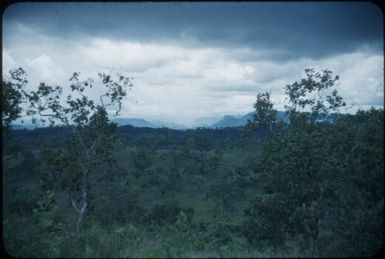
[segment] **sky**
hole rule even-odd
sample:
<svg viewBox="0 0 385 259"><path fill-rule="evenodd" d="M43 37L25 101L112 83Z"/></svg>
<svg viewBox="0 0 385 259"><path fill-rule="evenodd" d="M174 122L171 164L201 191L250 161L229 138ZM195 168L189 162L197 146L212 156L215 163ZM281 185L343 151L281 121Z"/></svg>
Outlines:
<svg viewBox="0 0 385 259"><path fill-rule="evenodd" d="M27 73L31 90L41 82L55 85L61 85L69 92L69 79L74 72L81 72L81 78L96 77L97 72L120 73L133 78L133 87L124 100L121 117L146 119L152 121L164 121L191 126L213 123L225 115L241 115L252 111L258 92L270 92L275 109L282 110L286 103L284 87L304 77L306 68L329 69L340 78L337 89L348 105L344 112L352 112L370 107L384 107L384 86L383 19L381 10L374 4L367 2L278 2L190 3L186 2L142 3L47 3L21 3L10 5L3 13L3 77L13 68L22 67ZM93 88L92 97L98 96L103 90Z"/></svg>

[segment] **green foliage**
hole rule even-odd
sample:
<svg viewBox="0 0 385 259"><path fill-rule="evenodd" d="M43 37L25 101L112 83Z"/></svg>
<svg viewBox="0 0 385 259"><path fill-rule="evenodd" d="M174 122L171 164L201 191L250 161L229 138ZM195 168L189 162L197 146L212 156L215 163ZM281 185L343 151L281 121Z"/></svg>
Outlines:
<svg viewBox="0 0 385 259"><path fill-rule="evenodd" d="M187 146L190 150L194 149L201 150L208 150L209 148L209 141L207 137L195 134L193 134L193 135L187 138L186 141L186 148Z"/></svg>
<svg viewBox="0 0 385 259"><path fill-rule="evenodd" d="M28 150L26 150L22 152L22 155L23 159L21 165L22 168L28 168L28 173L31 175L35 175L37 171L38 165L38 161L36 160L34 155L32 151Z"/></svg>
<svg viewBox="0 0 385 259"><path fill-rule="evenodd" d="M71 144L68 151L60 151L59 157L52 156L52 152L46 152L44 155L48 162L49 167L57 168L59 164L68 171L72 173L63 176L69 176L69 192L71 201L74 208L78 215L78 220L76 226L76 231L79 235L81 226L90 198L86 196L89 191L89 174L98 163L106 162L112 165L115 161L112 149L114 148L114 141L112 137L117 125L109 122L107 107L111 107L116 109L115 116L120 112L122 99L126 94L126 88L132 86L131 79L120 75L115 79L104 73L98 73L99 78L106 89L104 93L99 96L100 103L95 105L95 101L87 97L87 93L93 86L94 82L92 78L82 81L79 78L80 73L74 73L70 79L71 85L70 84L71 92L64 102L62 97L63 87L59 86L51 86L41 82L36 91L24 91L23 95L28 102L28 108L26 114L32 116L33 123L37 122L36 115L43 124L48 120L51 127L59 122L71 129L72 133ZM44 183L46 188L52 188L50 181L46 178ZM69 164L70 168L67 167L66 161L74 159Z"/></svg>
<svg viewBox="0 0 385 259"><path fill-rule="evenodd" d="M186 252L191 250L192 246L191 231L190 226L188 222L186 214L182 210L177 216L175 223L168 228L167 232L167 236L164 241L164 248L167 256L174 257L178 257L183 256Z"/></svg>
<svg viewBox="0 0 385 259"><path fill-rule="evenodd" d="M229 249L234 255L242 245L238 239L241 234L241 227L239 223L228 217L223 217L225 218L210 221L200 224L196 238L195 245L196 249L202 251L217 251L221 254L228 256Z"/></svg>
<svg viewBox="0 0 385 259"><path fill-rule="evenodd" d="M336 159L344 162L347 174L340 169L342 174L334 181L340 185L336 189L334 198L336 202L329 205L332 209L326 220L333 232L329 235L329 239L325 239L325 246L331 254L341 254L353 256L368 256L377 253L382 245L383 241L383 233L378 230L383 229L383 207L384 189L383 168L384 164L383 155L383 142L384 138L383 125L383 109L380 110L360 111L354 116L348 116L340 121L336 126L334 139L335 145L339 144L339 153L335 152ZM352 246L355 243L359 243L360 247ZM367 135L370 130L372 132L371 136Z"/></svg>
<svg viewBox="0 0 385 259"><path fill-rule="evenodd" d="M256 129L257 125L264 127L270 131L272 130L271 128L276 119L276 114L277 114L276 110L273 110L273 105L271 102L270 97L270 93L266 92L264 93L258 93L256 102L254 105L255 111L254 115L253 120L249 120L247 125L246 128Z"/></svg>
<svg viewBox="0 0 385 259"><path fill-rule="evenodd" d="M17 257L36 255L36 251L34 251L35 246L34 248L31 244L31 233L27 233L25 229L20 229L15 221L10 219L3 219L3 239L5 251L12 256Z"/></svg>
<svg viewBox="0 0 385 259"><path fill-rule="evenodd" d="M45 170L40 170L40 176L41 182L43 189L51 189L59 186L63 189L67 190L69 193L73 192L76 187L79 183L81 176L82 171L81 161L79 161L78 150L76 150L76 145L69 145L68 149L64 148L44 148L41 153L42 160L44 161L46 166Z"/></svg>
<svg viewBox="0 0 385 259"><path fill-rule="evenodd" d="M373 254L383 239L374 226L381 228L383 224L379 216L384 209L376 206L383 198L383 160L383 142L383 110L358 113L354 116L343 116L333 125L318 122L318 117L327 115L345 104L335 90L325 97L323 93L333 87L339 76L333 78L327 69L319 73L309 68L306 72L306 78L285 87L289 102L286 107L291 122L287 127L276 132L265 140L262 160L258 171L269 178L270 186L268 193L256 198L245 211L245 233L251 243L256 245L267 244L282 246L288 235L297 238L302 238L303 247L312 255L319 253L326 255L334 254L355 256ZM339 243L336 247L324 245L329 234L333 237L333 243ZM367 136L371 131L376 141L372 141ZM363 214L370 218L370 224L365 223ZM350 245L358 242L363 245L357 247ZM381 241L373 243L374 238ZM369 121L377 122L376 126ZM318 245L324 249L318 249ZM362 178L363 173L366 177Z"/></svg>
<svg viewBox="0 0 385 259"><path fill-rule="evenodd" d="M17 68L19 69L14 69L9 71L10 75L10 79L5 81L2 78L2 100L1 98L2 104L2 126L4 133L8 132L11 126L11 122L21 117L22 109L21 105L23 101L23 92L28 81L26 79L26 72L21 68Z"/></svg>
<svg viewBox="0 0 385 259"><path fill-rule="evenodd" d="M45 195L38 201L37 206L33 211L33 217L37 223L37 227L40 233L39 245L41 248L39 252L44 256L55 257L61 254L60 248L62 241L61 233L63 225L59 223L57 217L57 207L54 200L54 193L51 191L46 191Z"/></svg>
<svg viewBox="0 0 385 259"><path fill-rule="evenodd" d="M94 203L99 204L99 206L95 206L93 213L98 216L98 220L105 225L111 225L115 223L123 225L131 223L140 224L145 223L145 218L147 215L147 210L142 207L138 200L138 193L133 190L128 186L122 183L118 184L108 185L102 188L98 189L98 193L95 197Z"/></svg>
<svg viewBox="0 0 385 259"><path fill-rule="evenodd" d="M243 228L244 233L250 243L260 249L269 246L274 246L278 247L283 245L285 236L286 226L285 221L286 223L289 216L286 206L282 199L269 195L259 195L250 201L248 208L246 208L244 213L245 217Z"/></svg>
<svg viewBox="0 0 385 259"><path fill-rule="evenodd" d="M182 179L181 172L180 172L175 168L171 168L169 172L168 171L166 177L163 178L163 180L159 186L159 191L160 191L162 195L168 194L172 194L182 189Z"/></svg>
<svg viewBox="0 0 385 259"><path fill-rule="evenodd" d="M137 145L142 146L142 147L152 149L156 141L156 137L150 134L143 134L137 141Z"/></svg>
<svg viewBox="0 0 385 259"><path fill-rule="evenodd" d="M290 85L286 85L285 90L289 104L284 107L289 115L290 123L298 123L300 124L310 119L310 122L313 123L321 116L325 116L334 111L338 111L338 108L346 105L341 96L339 96L337 90L335 89L327 95L327 90L336 86L339 79L338 75L333 77L331 71L326 69L319 72L315 72L314 69L305 69L306 77ZM303 112L310 112L311 114L309 119L307 113L300 113Z"/></svg>
<svg viewBox="0 0 385 259"><path fill-rule="evenodd" d="M27 257L31 256L36 257L57 257L61 255L61 247L63 240L63 226L59 221L57 209L54 198L54 193L48 190L40 199L33 210L31 221L27 223L24 229L19 229L18 225L15 221L3 220L5 246L8 253L14 256L21 257Z"/></svg>
<svg viewBox="0 0 385 259"><path fill-rule="evenodd" d="M20 153L14 154L19 162L13 166L9 167L9 169L13 174L17 174L24 177L29 178L36 176L38 169L40 165L40 161L36 158L34 153L29 149L20 149Z"/></svg>
<svg viewBox="0 0 385 259"><path fill-rule="evenodd" d="M223 215L224 209L229 210L233 209L233 206L235 202L244 196L244 193L242 187L243 181L238 173L231 171L227 171L225 175L220 178L217 182L212 185L209 192L209 196L213 198L217 201L218 205L219 213L217 213L221 216Z"/></svg>
<svg viewBox="0 0 385 259"><path fill-rule="evenodd" d="M177 219L178 214L180 213L181 209L178 203L176 202L167 202L169 203L160 204L156 204L150 211L148 216L147 217L147 221L151 224L163 225L165 224L174 223Z"/></svg>
<svg viewBox="0 0 385 259"><path fill-rule="evenodd" d="M286 257L321 256L369 256L378 252L383 242L383 212L384 194L383 167L384 119L383 110L358 111L356 115L334 114L332 122L323 122L320 115L337 111L343 100L332 89L338 78L325 71L318 73L307 69L305 78L287 87L291 124L277 125L269 94L259 94L255 105L257 121L264 125L266 136L257 132L239 141L240 131L233 136L234 131L202 129L178 132L167 129L118 129L122 136L117 143L114 135L117 126L108 121L107 110L83 97L93 81L80 82L78 73L71 80L72 96L59 108L59 103L48 99L61 89L42 84L37 92L28 96L37 108L46 102L61 115L68 108L68 127L15 132L25 139L9 139L9 147L17 143L21 152L8 153L3 157L4 203L3 233L5 249L12 255L23 257L100 257L104 258L143 257ZM112 96L112 92L123 90L113 83L112 78L101 74L101 79L107 86L106 95L100 98L105 105L109 96L118 103L122 93ZM79 210L83 204L85 190L87 210L82 231L75 234L72 226L78 222ZM123 137L132 133L129 141Z"/></svg>
<svg viewBox="0 0 385 259"><path fill-rule="evenodd" d="M138 172L137 179L140 175L145 169L151 165L151 161L149 159L146 151L144 150L140 150L136 153L135 153L133 158L134 160L134 165L137 170L138 168Z"/></svg>

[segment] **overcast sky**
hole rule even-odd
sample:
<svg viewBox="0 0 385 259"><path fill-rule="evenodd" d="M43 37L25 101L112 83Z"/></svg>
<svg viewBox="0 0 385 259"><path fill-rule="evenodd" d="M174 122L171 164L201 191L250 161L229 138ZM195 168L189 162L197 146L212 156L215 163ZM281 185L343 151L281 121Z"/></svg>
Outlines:
<svg viewBox="0 0 385 259"><path fill-rule="evenodd" d="M284 103L284 86L302 78L306 68L329 69L340 76L339 91L352 110L371 106L382 107L384 100L383 16L379 8L372 3L339 2L324 3L310 2L288 3L115 3L48 3L21 3L8 6L3 16L3 76L10 68L23 67L26 71L32 87L42 81L52 84L59 84L69 88L68 81L73 72L80 71L83 78L96 77L97 71L118 72L134 78L134 86L125 100L122 116L126 117L166 121L192 126L199 122L209 122L226 114L231 115L244 114L251 111L257 92L270 91L276 108L282 111Z"/></svg>

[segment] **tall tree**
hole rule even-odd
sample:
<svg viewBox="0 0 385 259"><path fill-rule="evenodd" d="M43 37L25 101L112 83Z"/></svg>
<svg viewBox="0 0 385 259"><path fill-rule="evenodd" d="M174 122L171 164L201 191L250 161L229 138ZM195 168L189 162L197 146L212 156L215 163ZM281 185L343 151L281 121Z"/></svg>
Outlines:
<svg viewBox="0 0 385 259"><path fill-rule="evenodd" d="M232 172L228 172L227 174L222 177L211 186L208 193L209 197L213 198L218 203L219 207L219 214L221 218L224 214L223 212L224 208L229 209L233 207L235 201L240 198L244 196L243 190L239 184L239 178L240 178L238 174Z"/></svg>
<svg viewBox="0 0 385 259"><path fill-rule="evenodd" d="M277 112L273 109L273 105L270 99L270 93L266 92L264 93L258 93L256 102L254 105L255 111L251 120L249 118L247 125L246 124L246 129L254 129L258 126L266 128L271 134L272 130L272 126L276 119Z"/></svg>
<svg viewBox="0 0 385 259"><path fill-rule="evenodd" d="M280 204L280 209L286 216L278 222L282 225L276 228L285 229L292 233L301 234L306 238L310 252L314 254L316 250L320 223L327 210L327 205L331 198L332 186L329 181L333 175L335 168L343 167L338 160L331 156L333 148L328 128L318 123L317 119L330 113L345 105L335 89L328 95L329 88L333 88L338 80L338 76L333 77L331 71L327 70L316 72L312 69L305 69L306 77L285 87L289 103L286 107L290 122L288 127L275 133L266 141L263 153L263 159L261 165L262 170L270 174L272 178L272 192L263 204L252 204L247 211L247 217L265 217L270 212L260 213L257 208L263 206L270 209L266 202ZM273 118L268 116L273 109L268 94L259 95L255 107L257 111L257 119L263 126ZM251 231L266 231L265 226L256 224L263 228ZM253 203L261 203L261 199L256 199ZM270 213L274 214L274 210Z"/></svg>
<svg viewBox="0 0 385 259"><path fill-rule="evenodd" d="M314 69L305 69L306 77L290 85L286 85L285 90L287 96L286 100L290 103L284 107L289 116L290 122L293 124L298 123L299 125L305 121L307 123L315 123L317 119L325 117L331 112L336 112L341 107L346 105L342 98L335 89L330 93L329 89L334 87L338 84L339 76L337 75L333 77L331 71L327 69L317 73Z"/></svg>
<svg viewBox="0 0 385 259"><path fill-rule="evenodd" d="M79 79L80 73L74 73L70 80L70 87L71 93L64 99L62 86L51 86L41 82L37 91L25 91L24 94L28 102L29 106L27 110L27 115L33 116L33 122L37 123L39 121L43 123L49 122L51 126L59 123L71 129L72 135L72 144L69 150L60 153L59 160L63 160L72 161L67 165L71 167L68 171L73 179L70 194L72 204L77 213L76 233L79 235L88 204L89 177L97 163L110 160L112 144L114 137L113 133L117 125L109 121L107 109L114 109L113 116L119 115L122 105L122 99L126 94L127 88L132 87L132 79L118 74L116 80L111 76L104 73L97 73L102 84L94 85L94 80L90 78L83 81ZM98 103L90 98L88 92L94 87L99 91L98 87L104 87L104 91L98 97ZM64 163L56 163L62 166Z"/></svg>
<svg viewBox="0 0 385 259"><path fill-rule="evenodd" d="M14 69L9 71L10 77L6 80L2 79L2 124L3 132L8 133L11 127L11 122L21 117L22 109L21 105L23 100L23 92L27 83L26 74L22 68L17 68L19 69Z"/></svg>

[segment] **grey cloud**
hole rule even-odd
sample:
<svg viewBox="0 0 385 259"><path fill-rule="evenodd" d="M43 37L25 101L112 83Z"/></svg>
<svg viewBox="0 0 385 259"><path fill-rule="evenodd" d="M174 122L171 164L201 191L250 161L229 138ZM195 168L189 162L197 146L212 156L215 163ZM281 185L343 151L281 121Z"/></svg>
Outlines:
<svg viewBox="0 0 385 259"><path fill-rule="evenodd" d="M82 37L89 35L129 40L138 40L146 42L183 41L187 44L200 44L208 46L233 47L267 48L281 51L274 54L276 59L289 59L301 56L318 57L330 55L341 52L350 52L365 44L376 51L382 50L383 42L382 14L379 8L370 3L286 3L282 2L268 3L259 3L254 3L75 3L21 3L10 6L3 17L5 24L17 21L37 27L56 37Z"/></svg>
<svg viewBox="0 0 385 259"><path fill-rule="evenodd" d="M213 95L217 97L222 97L228 95L235 95L233 94L241 95L245 95L243 94L250 95L248 94L254 95L255 92L258 91L258 87L256 86L241 87L237 86L226 86L222 87L208 87L206 88L216 94ZM218 93L223 92L222 96Z"/></svg>
<svg viewBox="0 0 385 259"><path fill-rule="evenodd" d="M284 86L300 79L305 68L330 69L341 76L341 94L350 103L383 104L383 53L379 50L382 45L381 16L375 6L367 3L231 3L198 3L104 4L49 4L29 4L11 5L4 15L3 54L3 67L25 66L34 80L53 81L60 78L65 84L73 71L81 71L86 77L101 69L113 69L134 77L134 87L127 97L123 116L131 117L156 118L184 124L204 116L250 112L257 93L263 91L271 91L274 102L281 107L284 100Z"/></svg>

